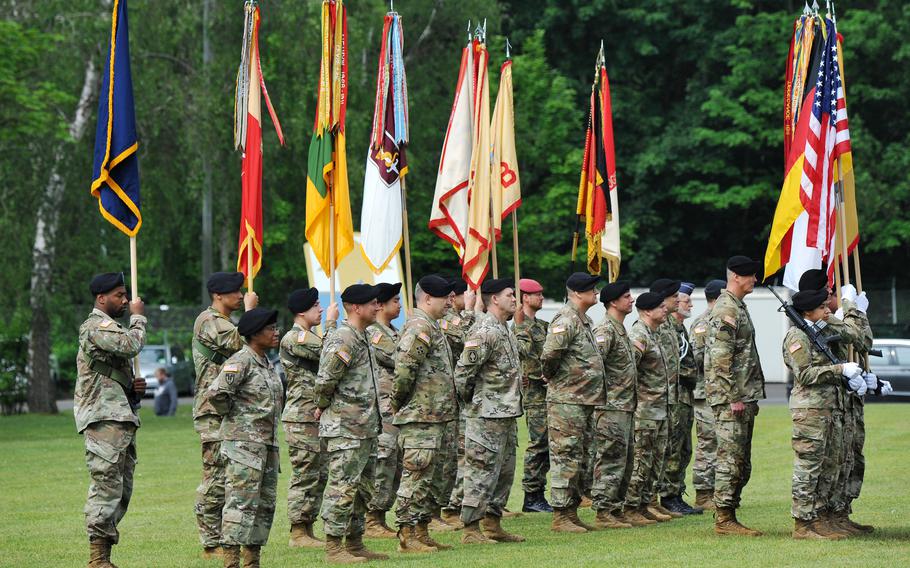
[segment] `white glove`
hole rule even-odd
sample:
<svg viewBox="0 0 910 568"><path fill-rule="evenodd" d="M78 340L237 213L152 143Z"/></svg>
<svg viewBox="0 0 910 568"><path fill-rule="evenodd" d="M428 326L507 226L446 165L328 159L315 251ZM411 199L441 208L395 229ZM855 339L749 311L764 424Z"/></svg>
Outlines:
<svg viewBox="0 0 910 568"><path fill-rule="evenodd" d="M867 387L865 381L860 374L850 379L848 383L848 386L850 390L860 395L865 394Z"/></svg>
<svg viewBox="0 0 910 568"><path fill-rule="evenodd" d="M855 303L857 296L857 292L855 287L851 284L847 284L841 287L841 298Z"/></svg>
<svg viewBox="0 0 910 568"><path fill-rule="evenodd" d="M838 319L843 320L844 313L842 308L838 308L833 315Z"/></svg>
<svg viewBox="0 0 910 568"><path fill-rule="evenodd" d="M862 380L862 370L858 364L854 362L845 362L842 367L842 375L848 379L858 378ZM854 387L853 390L857 390Z"/></svg>
<svg viewBox="0 0 910 568"><path fill-rule="evenodd" d="M858 310L865 314L867 312L869 305L869 300L865 292L861 292L863 293L858 294L855 301L856 306Z"/></svg>
<svg viewBox="0 0 910 568"><path fill-rule="evenodd" d="M863 374L868 390L873 391L877 388L878 384L878 380L876 375L871 372L867 372Z"/></svg>
<svg viewBox="0 0 910 568"><path fill-rule="evenodd" d="M893 389L890 382L888 381L882 381L882 385L880 393L883 396L888 395L893 393Z"/></svg>

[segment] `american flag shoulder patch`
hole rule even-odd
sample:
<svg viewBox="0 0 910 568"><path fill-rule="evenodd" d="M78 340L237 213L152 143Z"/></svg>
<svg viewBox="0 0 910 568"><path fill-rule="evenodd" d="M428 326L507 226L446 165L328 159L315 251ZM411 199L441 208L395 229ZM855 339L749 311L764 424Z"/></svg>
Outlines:
<svg viewBox="0 0 910 568"><path fill-rule="evenodd" d="M642 353L646 351L646 347L641 341L637 340L633 340L633 345Z"/></svg>
<svg viewBox="0 0 910 568"><path fill-rule="evenodd" d="M706 332L706 328L702 325L698 325L700 326L695 327L693 331L697 334L702 334Z"/></svg>
<svg viewBox="0 0 910 568"><path fill-rule="evenodd" d="M440 328L444 330L447 330L448 328L448 321L446 320L442 320L440 323Z"/></svg>
<svg viewBox="0 0 910 568"><path fill-rule="evenodd" d="M297 339L297 343L300 344L305 343L307 339L307 336L309 332L306 330L301 330L298 334Z"/></svg>
<svg viewBox="0 0 910 568"><path fill-rule="evenodd" d="M230 365L225 365L222 369L223 372L228 373L234 373L239 372L240 368L238 364L228 364Z"/></svg>
<svg viewBox="0 0 910 568"><path fill-rule="evenodd" d="M382 338L382 334L380 331L376 331L373 335L371 339L371 343L375 345L379 343L380 342Z"/></svg>
<svg viewBox="0 0 910 568"><path fill-rule="evenodd" d="M452 320L452 324L458 326L462 321L460 317L456 317Z"/></svg>
<svg viewBox="0 0 910 568"><path fill-rule="evenodd" d="M597 343L604 343L605 341L605 336L603 335L597 335L595 338L595 339Z"/></svg>
<svg viewBox="0 0 910 568"><path fill-rule="evenodd" d="M109 327L116 322L113 321L108 319L101 322L100 327L105 329Z"/></svg>
<svg viewBox="0 0 910 568"><path fill-rule="evenodd" d="M417 336L417 340L418 339L424 343L429 346L431 342L431 339L429 335L425 332L419 332Z"/></svg>
<svg viewBox="0 0 910 568"><path fill-rule="evenodd" d="M474 348L479 347L480 343L478 340L470 340L465 343L465 348Z"/></svg>
<svg viewBox="0 0 910 568"><path fill-rule="evenodd" d="M795 342L789 346L788 351L792 354L801 349L803 347L802 346L799 342Z"/></svg>
<svg viewBox="0 0 910 568"><path fill-rule="evenodd" d="M558 324L550 327L549 329L552 333L557 334L563 333L566 331L566 327L563 325Z"/></svg>
<svg viewBox="0 0 910 568"><path fill-rule="evenodd" d="M347 352L347 351L343 349L339 349L335 354L339 359L343 361L345 365L349 365L351 358L351 354Z"/></svg>
<svg viewBox="0 0 910 568"><path fill-rule="evenodd" d="M731 315L726 315L722 317L723 321L729 325L735 327L737 322L735 317Z"/></svg>

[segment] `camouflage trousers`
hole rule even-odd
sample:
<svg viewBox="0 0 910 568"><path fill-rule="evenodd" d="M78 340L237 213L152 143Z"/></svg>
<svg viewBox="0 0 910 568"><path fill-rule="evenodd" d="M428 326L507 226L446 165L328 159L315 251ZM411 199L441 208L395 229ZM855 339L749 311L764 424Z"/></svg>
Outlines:
<svg viewBox="0 0 910 568"><path fill-rule="evenodd" d="M234 546L243 545L263 545L267 543L275 512L277 496L277 481L279 470L279 447L255 442L224 440L221 444L221 452L225 462L225 505L222 513L221 544Z"/></svg>
<svg viewBox="0 0 910 568"><path fill-rule="evenodd" d="M538 406L528 406L524 410L528 433L528 443L524 456L524 470L522 482L522 488L525 493L543 492L546 488L546 480L550 465L549 458L548 430L547 425L547 406L540 405Z"/></svg>
<svg viewBox="0 0 910 568"><path fill-rule="evenodd" d="M402 456L402 473L397 495L396 518L399 526L412 526L424 522L429 522L436 507L436 499L437 481L442 474L445 455L443 448L447 429L451 423L410 423L400 425L399 436L399 446Z"/></svg>
<svg viewBox="0 0 910 568"><path fill-rule="evenodd" d="M792 446L795 454L793 470L791 515L795 518L808 521L814 520L822 510L827 507L833 484L838 480L837 472L838 464L830 459L830 445L841 445L835 438L835 419L830 409L791 409L792 426Z"/></svg>
<svg viewBox="0 0 910 568"><path fill-rule="evenodd" d="M130 502L133 488L133 475L137 461L136 450L136 426L130 423L111 421L92 422L83 432L85 447L85 457L90 479L86 503L84 510L87 533L90 540L99 539L108 541L116 545L119 541L119 532L117 526L126 513Z"/></svg>
<svg viewBox="0 0 910 568"><path fill-rule="evenodd" d="M222 512L225 501L225 463L221 453L221 443L219 436L221 417L214 415L206 415L194 418L194 427L201 439L202 466L202 478L196 492L196 498L194 510L201 544L205 547L214 547L219 545L221 541Z"/></svg>
<svg viewBox="0 0 910 568"><path fill-rule="evenodd" d="M326 535L337 537L362 535L365 530L365 516L368 504L372 498L374 478L374 470L377 453L377 438L357 439L339 437L326 438L326 447L328 466L328 477L320 515L323 520Z"/></svg>
<svg viewBox="0 0 910 568"><path fill-rule="evenodd" d="M517 435L517 420L513 418L479 418L471 417L466 419L465 442L464 496L460 516L465 525L479 520L486 515L501 517L506 504L515 474Z"/></svg>
<svg viewBox="0 0 910 568"><path fill-rule="evenodd" d="M853 428L850 448L853 460L846 482L846 509L848 513L852 512L852 502L859 497L863 485L865 466L865 460L863 452L865 437L864 402L854 400L850 408Z"/></svg>
<svg viewBox="0 0 910 568"><path fill-rule="evenodd" d="M568 508L577 506L586 489L590 484L586 482L589 460L590 443L586 447L586 439L597 427L597 417L601 411L596 411L594 406L557 403L549 402L548 408L549 449L551 478L551 503L554 508ZM593 475L597 476L598 468L595 462Z"/></svg>
<svg viewBox="0 0 910 568"><path fill-rule="evenodd" d="M464 446L465 417L461 412L458 419L446 423L441 451L442 455L440 464L434 477L434 498L436 506L456 511L460 509L463 496Z"/></svg>
<svg viewBox="0 0 910 568"><path fill-rule="evenodd" d="M386 422L383 426L383 433L379 435L377 458L375 466L373 496L367 507L369 511L379 511L384 513L392 508L401 477L401 458L398 446L398 427Z"/></svg>
<svg viewBox="0 0 910 568"><path fill-rule="evenodd" d="M288 517L291 524L313 523L318 517L327 480L327 461L325 455L325 443L319 436L319 426L317 422L307 423L283 422L291 467L291 473L288 490Z"/></svg>
<svg viewBox="0 0 910 568"><path fill-rule="evenodd" d="M832 449L832 453L836 452L837 463L839 464L837 484L833 487L830 498L830 506L832 510L839 512L845 511L850 512L849 505L854 498L849 495L853 473L857 469L856 450L855 446L857 435L857 422L854 408L856 404L848 398L848 406L843 412L837 411L841 428L838 449ZM859 467L864 469L864 458L862 454L862 442L864 442L864 428L863 426L859 450L861 463ZM857 497L859 492L858 487L855 492ZM860 486L862 477L860 473Z"/></svg>
<svg viewBox="0 0 910 568"><path fill-rule="evenodd" d="M593 444L595 451L594 464L600 464L600 471L593 476L592 489L593 510L610 512L621 509L631 476L633 464L633 412L610 410L604 410L597 413Z"/></svg>
<svg viewBox="0 0 910 568"><path fill-rule="evenodd" d="M636 508L650 503L657 489L657 485L662 476L665 465L666 450L668 442L668 419L657 420L636 418L634 420L633 445L633 463L627 490L624 499L624 506Z"/></svg>
<svg viewBox="0 0 910 568"><path fill-rule="evenodd" d="M749 481L751 474L751 448L755 417L758 412L758 404L754 402L745 403L745 411L738 417L733 415L729 404L713 406L717 440L714 498L716 508L739 508L742 491Z"/></svg>
<svg viewBox="0 0 910 568"><path fill-rule="evenodd" d="M717 443L716 439L714 415L712 408L704 399L694 401L694 412L696 435L696 444L692 472L692 480L694 488L698 491L709 491L713 493L716 452Z"/></svg>
<svg viewBox="0 0 910 568"><path fill-rule="evenodd" d="M694 420L693 406L683 403L676 403L669 407L668 436L666 463L660 486L660 496L665 497L681 496L686 490L685 475L692 456L692 431Z"/></svg>

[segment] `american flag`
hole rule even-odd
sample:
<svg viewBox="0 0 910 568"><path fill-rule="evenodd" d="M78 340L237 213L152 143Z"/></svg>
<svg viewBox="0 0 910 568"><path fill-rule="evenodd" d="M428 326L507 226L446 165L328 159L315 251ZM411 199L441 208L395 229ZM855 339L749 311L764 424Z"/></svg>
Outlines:
<svg viewBox="0 0 910 568"><path fill-rule="evenodd" d="M850 139L846 107L837 50L837 37L835 25L830 19L826 19L823 47L819 59L816 81L809 95L814 97L805 147L805 155L801 185L801 200L809 216L806 245L817 249L830 261L834 254L835 218L837 199L835 192L834 165L838 157L850 151ZM823 40L820 34L817 41Z"/></svg>

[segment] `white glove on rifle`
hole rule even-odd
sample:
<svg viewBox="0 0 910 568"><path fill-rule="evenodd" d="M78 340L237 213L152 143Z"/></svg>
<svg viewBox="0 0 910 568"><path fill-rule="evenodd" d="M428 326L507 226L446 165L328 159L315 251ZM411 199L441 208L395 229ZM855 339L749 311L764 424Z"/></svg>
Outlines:
<svg viewBox="0 0 910 568"><path fill-rule="evenodd" d="M893 389L890 382L888 381L882 381L882 387L880 392L882 396L889 395L893 393Z"/></svg>
<svg viewBox="0 0 910 568"><path fill-rule="evenodd" d="M857 296L857 292L855 287L851 284L847 284L841 287L841 298L855 303Z"/></svg>
<svg viewBox="0 0 910 568"><path fill-rule="evenodd" d="M873 391L877 388L878 384L878 380L876 375L871 372L865 372L863 374L868 390Z"/></svg>
<svg viewBox="0 0 910 568"><path fill-rule="evenodd" d="M842 375L848 379L859 378L862 380L862 369L857 363L853 362L847 362L842 365ZM856 390L855 388L852 390Z"/></svg>
<svg viewBox="0 0 910 568"><path fill-rule="evenodd" d="M857 309L863 313L866 314L869 306L869 300L865 292L862 292L857 295L855 302Z"/></svg>
<svg viewBox="0 0 910 568"><path fill-rule="evenodd" d="M843 308L839 308L834 312L833 316L840 320L843 320L844 315Z"/></svg>
<svg viewBox="0 0 910 568"><path fill-rule="evenodd" d="M857 375L849 380L848 385L849 389L857 394L861 396L865 394L867 388L865 380L863 379L861 375Z"/></svg>

